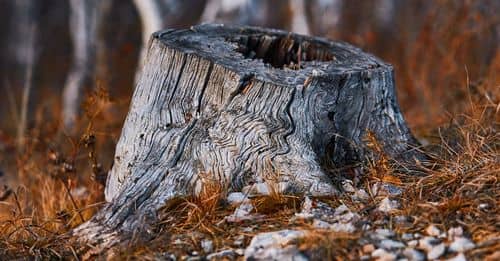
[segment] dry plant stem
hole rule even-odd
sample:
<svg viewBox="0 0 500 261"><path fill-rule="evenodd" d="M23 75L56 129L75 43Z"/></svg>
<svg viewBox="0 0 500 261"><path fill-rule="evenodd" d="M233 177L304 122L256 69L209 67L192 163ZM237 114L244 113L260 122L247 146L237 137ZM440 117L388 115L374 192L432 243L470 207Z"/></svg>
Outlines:
<svg viewBox="0 0 500 261"><path fill-rule="evenodd" d="M219 25L202 25L186 30L170 30L157 33L151 38L147 59L134 93L132 103L116 151L114 165L109 175L105 192L108 205L89 221L73 231L81 242L95 244L102 250L131 237L133 231L145 232L150 231L149 225L156 220L158 209L174 199L200 194L205 188L204 180L208 178L230 191L239 191L250 184L264 182L276 186L279 193L290 194L332 195L336 193L333 180L340 177L332 169L364 160L372 154L363 141L367 129L372 130L385 154L394 159L409 162L422 155L413 149L416 144L401 115L396 100L392 67L350 45L273 30L250 27L227 27ZM269 174L280 173L273 176L276 180L268 180Z"/></svg>
<svg viewBox="0 0 500 261"><path fill-rule="evenodd" d="M77 205L75 200L74 199L68 186L62 179L61 181L65 189L66 189L67 194L70 199L71 202L74 208L81 220L81 222L84 222L84 219Z"/></svg>

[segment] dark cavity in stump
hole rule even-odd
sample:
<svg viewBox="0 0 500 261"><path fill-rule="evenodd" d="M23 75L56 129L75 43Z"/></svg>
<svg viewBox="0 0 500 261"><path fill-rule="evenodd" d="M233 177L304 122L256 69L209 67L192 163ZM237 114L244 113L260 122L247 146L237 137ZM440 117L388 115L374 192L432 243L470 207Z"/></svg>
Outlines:
<svg viewBox="0 0 500 261"><path fill-rule="evenodd" d="M264 63L269 64L273 67L281 69L285 67L292 69L300 69L300 63L306 61L330 61L336 58L334 56L328 49L328 47L323 44L311 42L306 40L297 38L290 34L286 36L258 35L239 36L226 38L226 40L237 44L237 48L236 51L242 54L247 59L262 59Z"/></svg>

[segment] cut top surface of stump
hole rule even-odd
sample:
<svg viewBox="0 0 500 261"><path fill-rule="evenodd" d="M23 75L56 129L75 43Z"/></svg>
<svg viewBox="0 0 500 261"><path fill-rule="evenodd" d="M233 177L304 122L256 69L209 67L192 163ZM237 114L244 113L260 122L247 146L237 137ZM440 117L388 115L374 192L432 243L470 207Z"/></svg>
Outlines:
<svg viewBox="0 0 500 261"><path fill-rule="evenodd" d="M207 24L195 26L184 30L165 30L153 34L153 38L158 39L169 48L185 53L198 56L229 69L241 76L252 76L259 80L278 85L287 85L304 84L309 77L322 78L331 78L337 75L376 70L382 67L385 70L392 70L392 66L385 63L371 54L364 53L360 49L346 43L330 41L324 38L306 36L280 30L254 27L241 27Z"/></svg>

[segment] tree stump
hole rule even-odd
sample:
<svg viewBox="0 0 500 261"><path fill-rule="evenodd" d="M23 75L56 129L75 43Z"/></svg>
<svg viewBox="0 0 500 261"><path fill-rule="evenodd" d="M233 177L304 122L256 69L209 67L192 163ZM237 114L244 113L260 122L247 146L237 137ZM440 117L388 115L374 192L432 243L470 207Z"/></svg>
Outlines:
<svg viewBox="0 0 500 261"><path fill-rule="evenodd" d="M227 191L239 191L258 182L276 186L280 193L319 196L336 194L335 181L346 167L363 161L372 154L363 141L368 131L378 139L386 155L398 161L408 162L421 155L414 150L416 143L405 123L396 100L392 67L375 57L347 44L275 30L252 27L234 27L206 24L183 30L168 30L155 33L150 40L148 54L133 96L130 109L117 147L113 167L109 174L105 191L107 205L89 221L74 230L80 241L107 247L129 238L135 231L147 232L149 225L156 220L156 211L174 199L199 194L207 180L215 181Z"/></svg>

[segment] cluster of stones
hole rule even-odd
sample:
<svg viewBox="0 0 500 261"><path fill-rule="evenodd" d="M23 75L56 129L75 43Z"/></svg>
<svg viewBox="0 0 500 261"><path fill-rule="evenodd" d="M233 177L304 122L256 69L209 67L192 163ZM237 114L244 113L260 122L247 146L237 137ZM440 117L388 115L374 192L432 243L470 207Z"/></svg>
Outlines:
<svg viewBox="0 0 500 261"><path fill-rule="evenodd" d="M362 235L358 242L360 249L359 255L361 260L438 260L446 259L456 261L467 260L464 253L475 248L475 243L464 235L463 227L455 227L443 232L433 224L420 233L397 233L393 230L384 227L388 227L387 222L374 222L357 213L344 204L334 208L319 200L305 197L300 211L290 218L290 224L300 221L308 223L316 230L346 233L360 232ZM309 260L308 253L300 250L299 245L302 239L307 238L309 230L285 229L276 231L257 234L251 240L249 245L245 247L245 237L241 235L234 238L234 248L224 249L214 252L213 242L207 238L200 242L205 258L209 260L245 258L251 260ZM370 189L370 195L363 189L355 188L350 181L345 181L342 186L344 191L352 200L362 204L366 203L372 198L376 198L379 203L375 211L387 214L399 208L399 201L395 198L403 193L399 187L386 183L375 183ZM226 216L224 222L233 223L233 222L256 221L266 216L256 213L250 199L254 194L265 195L271 193L264 185L255 184L251 191L229 193L226 202L236 208L231 215ZM193 253L187 260L198 260L203 256L199 253ZM256 227L249 226L242 228L242 232L247 233L254 231ZM405 216L396 216L396 222L405 222Z"/></svg>

